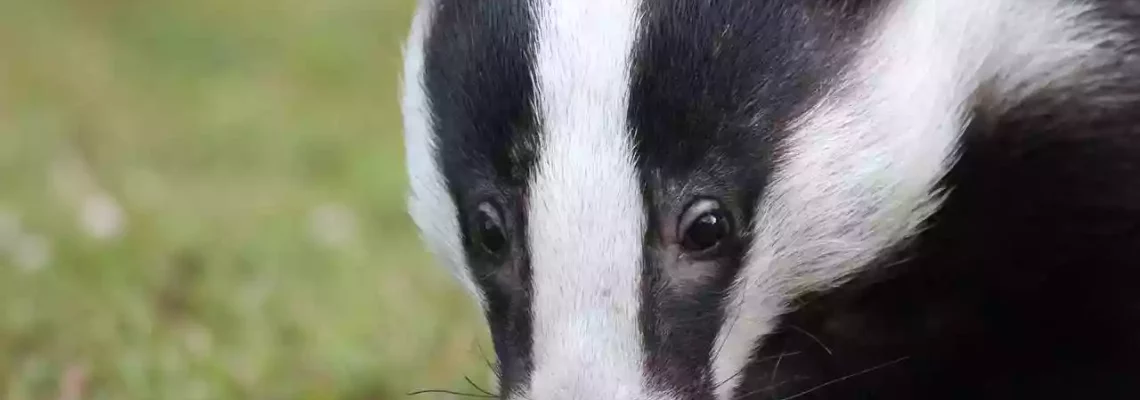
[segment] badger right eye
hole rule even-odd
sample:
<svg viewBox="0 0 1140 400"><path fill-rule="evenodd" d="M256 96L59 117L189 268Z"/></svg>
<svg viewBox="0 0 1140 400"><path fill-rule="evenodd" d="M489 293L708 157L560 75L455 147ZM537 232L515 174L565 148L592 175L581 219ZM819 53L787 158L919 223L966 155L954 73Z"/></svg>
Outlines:
<svg viewBox="0 0 1140 400"><path fill-rule="evenodd" d="M495 206L488 202L484 202L479 204L475 218L474 225L472 231L472 242L488 256L496 258L503 256L508 248L508 241L502 219Z"/></svg>
<svg viewBox="0 0 1140 400"><path fill-rule="evenodd" d="M678 235L681 239L680 243L687 252L698 256L709 253L720 247L721 243L731 238L733 234L733 225L726 210L723 210L717 201L709 199L702 199L691 204L682 216L680 222Z"/></svg>

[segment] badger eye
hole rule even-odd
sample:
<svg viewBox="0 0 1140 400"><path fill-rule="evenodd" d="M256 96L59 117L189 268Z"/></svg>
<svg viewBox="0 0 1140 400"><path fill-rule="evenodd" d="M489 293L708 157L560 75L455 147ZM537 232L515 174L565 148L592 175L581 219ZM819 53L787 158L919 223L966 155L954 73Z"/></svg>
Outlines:
<svg viewBox="0 0 1140 400"><path fill-rule="evenodd" d="M683 215L679 225L680 229L678 235L681 239L681 245L688 253L706 253L717 248L732 235L733 227L728 215L715 200L701 199L690 205Z"/></svg>
<svg viewBox="0 0 1140 400"><path fill-rule="evenodd" d="M496 208L491 204L487 202L483 202L478 207L472 232L473 236L472 240L487 256L498 257L502 256L508 247L507 238L502 222L502 220Z"/></svg>

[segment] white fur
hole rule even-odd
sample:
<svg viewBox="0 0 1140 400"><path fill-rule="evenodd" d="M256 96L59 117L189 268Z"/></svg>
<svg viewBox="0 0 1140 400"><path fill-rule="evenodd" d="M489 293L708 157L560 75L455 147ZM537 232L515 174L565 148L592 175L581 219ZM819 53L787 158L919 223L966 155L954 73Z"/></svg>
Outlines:
<svg viewBox="0 0 1140 400"><path fill-rule="evenodd" d="M642 240L646 224L627 122L630 65L637 24L637 0L545 0L537 6L536 80L539 117L543 128L538 166L530 188L529 233L533 271L534 367L529 399L644 399L648 395L641 370L645 355L638 326L639 288L642 260Z"/></svg>
<svg viewBox="0 0 1140 400"><path fill-rule="evenodd" d="M857 60L837 88L797 121L785 146L788 156L781 162L758 210L754 244L732 294L726 300L727 318L719 333L714 372L716 382L728 381L717 389L718 399L729 399L752 352L796 295L840 284L886 249L910 236L940 203L937 182L955 160L956 142L968 122L970 107L981 105L1001 110L1044 88L1070 83L1083 70L1107 58L1093 47L1110 37L1104 27L1089 24L1086 7L1064 0L905 0L895 2L881 17Z"/></svg>
<svg viewBox="0 0 1140 400"><path fill-rule="evenodd" d="M477 289L470 271L467 267L462 244L456 206L446 187L446 181L435 157L435 135L426 90L423 86L424 42L431 24L435 0L421 0L415 13L410 34L404 52L403 88L401 93L407 163L410 184L409 211L411 217L420 230L420 234L431 253L455 275L464 288L475 296L480 306L483 301L481 292Z"/></svg>

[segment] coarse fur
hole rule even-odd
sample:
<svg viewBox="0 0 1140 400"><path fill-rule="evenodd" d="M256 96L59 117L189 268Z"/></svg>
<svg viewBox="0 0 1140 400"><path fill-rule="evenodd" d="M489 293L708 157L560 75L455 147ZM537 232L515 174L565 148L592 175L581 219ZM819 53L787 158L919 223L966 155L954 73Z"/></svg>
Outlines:
<svg viewBox="0 0 1140 400"><path fill-rule="evenodd" d="M403 104L411 186L410 211L430 249L451 269L487 316L499 363L502 398L550 399L1031 398L1135 398L1139 396L1140 300L1131 289L1140 279L1140 69L1140 1L1134 0L771 0L421 0L405 53ZM711 253L694 255L680 245L687 211L712 199L730 216L734 234ZM482 206L497 210L510 252L502 258L484 255L473 232Z"/></svg>
<svg viewBox="0 0 1140 400"><path fill-rule="evenodd" d="M648 399L642 374L643 351L637 322L640 269L636 268L642 255L641 235L646 228L625 111L629 96L629 66L637 21L636 0L611 0L603 2L555 1L535 7L538 40L535 63L537 114L542 132L536 169L528 187L529 216L527 233L532 263L531 286L534 293L531 313L534 323L534 367L529 387L520 397ZM582 31L582 25L596 28Z"/></svg>

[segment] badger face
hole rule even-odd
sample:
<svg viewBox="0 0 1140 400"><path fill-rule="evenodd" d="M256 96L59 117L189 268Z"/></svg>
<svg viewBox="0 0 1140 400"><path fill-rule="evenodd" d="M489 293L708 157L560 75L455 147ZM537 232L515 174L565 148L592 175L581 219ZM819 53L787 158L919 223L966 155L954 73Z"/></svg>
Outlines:
<svg viewBox="0 0 1140 400"><path fill-rule="evenodd" d="M906 244L944 199L941 183L956 159L960 138L980 108L995 116L1036 94L1077 84L1086 73L1114 61L1112 26L1091 22L1093 5L1059 0L929 1L421 0L407 48L403 105L411 186L410 211L431 250L454 272L484 310L500 365L502 396L513 399L727 399L740 394L747 368L766 361L772 385L803 377L805 389L829 383L801 364L798 371L767 338L793 327L781 322L804 296L837 288L870 271L893 249ZM866 368L907 359L901 353Z"/></svg>

